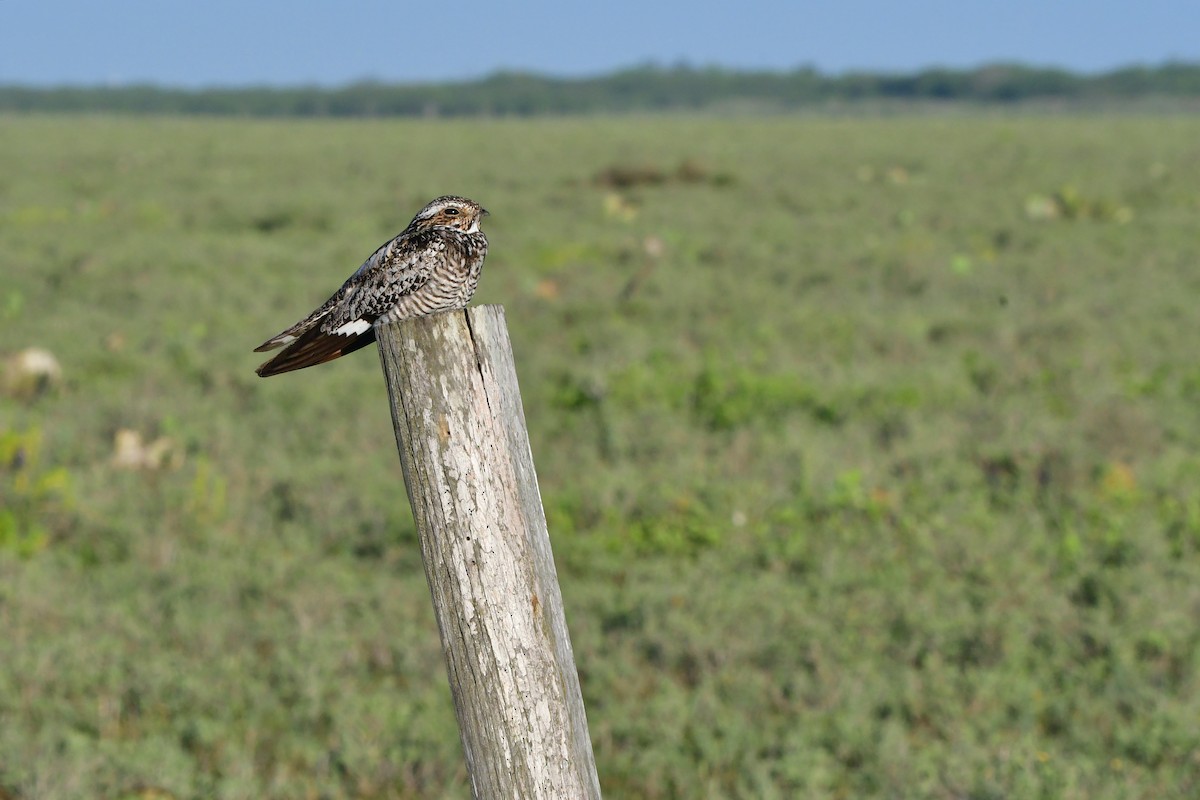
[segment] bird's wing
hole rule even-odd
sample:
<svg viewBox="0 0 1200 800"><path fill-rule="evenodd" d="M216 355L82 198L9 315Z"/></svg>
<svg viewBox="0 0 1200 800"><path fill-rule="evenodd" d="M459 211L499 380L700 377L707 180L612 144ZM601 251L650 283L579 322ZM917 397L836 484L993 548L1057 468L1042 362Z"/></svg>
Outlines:
<svg viewBox="0 0 1200 800"><path fill-rule="evenodd" d="M311 329L332 310L342 297L342 291L339 292L330 298L307 317L296 323L255 348L254 352L266 352L290 344L298 339L302 334Z"/></svg>
<svg viewBox="0 0 1200 800"><path fill-rule="evenodd" d="M284 350L255 370L260 376L265 377L326 362L366 346L375 340L374 323L404 297L418 290L427 280L441 254L437 248L430 247L424 236L406 237L402 235L380 247L343 285L338 292L307 317L256 348L256 352L286 346Z"/></svg>
<svg viewBox="0 0 1200 800"><path fill-rule="evenodd" d="M355 351L376 341L373 325L364 321L364 328L359 332L327 333L319 326L314 326L301 334L282 351L256 369L257 374L262 378L323 363Z"/></svg>

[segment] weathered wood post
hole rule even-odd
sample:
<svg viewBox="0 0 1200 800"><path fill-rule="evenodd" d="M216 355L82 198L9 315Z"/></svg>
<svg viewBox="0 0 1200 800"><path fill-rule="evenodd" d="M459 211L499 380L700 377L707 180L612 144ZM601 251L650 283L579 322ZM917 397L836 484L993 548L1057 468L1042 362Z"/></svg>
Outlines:
<svg viewBox="0 0 1200 800"><path fill-rule="evenodd" d="M473 794L479 800L530 798L565 800L600 798L600 789L524 417L503 308L494 304L381 326L377 331L401 462L440 632Z"/></svg>

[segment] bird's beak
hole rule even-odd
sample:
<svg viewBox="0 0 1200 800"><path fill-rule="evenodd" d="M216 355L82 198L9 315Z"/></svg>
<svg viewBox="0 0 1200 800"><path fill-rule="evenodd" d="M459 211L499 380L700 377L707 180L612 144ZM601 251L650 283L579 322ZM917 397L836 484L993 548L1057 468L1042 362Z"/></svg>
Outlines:
<svg viewBox="0 0 1200 800"><path fill-rule="evenodd" d="M483 217L490 216L490 212L486 209L481 209L481 217Z"/></svg>

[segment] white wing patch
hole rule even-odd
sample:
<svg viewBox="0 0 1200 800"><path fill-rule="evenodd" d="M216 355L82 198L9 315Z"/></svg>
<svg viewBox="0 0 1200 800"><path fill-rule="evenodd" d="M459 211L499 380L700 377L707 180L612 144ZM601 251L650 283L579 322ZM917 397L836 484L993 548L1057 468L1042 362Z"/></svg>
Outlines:
<svg viewBox="0 0 1200 800"><path fill-rule="evenodd" d="M356 336L366 331L372 327L371 323L363 319L358 319L346 323L331 332L337 335L348 336Z"/></svg>

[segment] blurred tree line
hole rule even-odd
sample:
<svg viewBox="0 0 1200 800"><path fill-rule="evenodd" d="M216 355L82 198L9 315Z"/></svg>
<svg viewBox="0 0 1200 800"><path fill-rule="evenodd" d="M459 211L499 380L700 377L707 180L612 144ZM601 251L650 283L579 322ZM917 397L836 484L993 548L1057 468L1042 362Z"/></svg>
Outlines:
<svg viewBox="0 0 1200 800"><path fill-rule="evenodd" d="M875 100L928 102L955 101L983 104L1007 104L1043 100L1089 104L1152 97L1193 100L1200 97L1200 64L1173 63L1153 67L1133 66L1090 76L1059 69L1000 63L967 70L937 68L909 74L853 73L826 76L809 67L787 72L747 72L716 68L645 65L594 78L564 79L504 71L474 82L431 84L392 84L367 81L338 88L306 87L284 88L256 87L185 90L147 85L39 88L0 84L0 111L53 112L73 111L261 116L401 116L530 115L675 110L737 110L786 111L815 106Z"/></svg>

